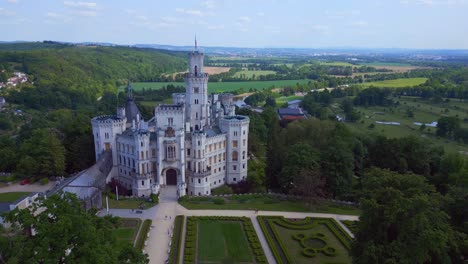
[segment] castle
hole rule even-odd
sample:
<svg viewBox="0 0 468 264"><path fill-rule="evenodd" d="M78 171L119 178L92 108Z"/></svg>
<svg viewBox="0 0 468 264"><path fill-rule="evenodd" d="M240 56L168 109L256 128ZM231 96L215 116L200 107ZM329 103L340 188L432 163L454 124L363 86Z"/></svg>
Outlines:
<svg viewBox="0 0 468 264"><path fill-rule="evenodd" d="M128 96L125 107L118 107L116 115L97 116L91 120L97 161L104 150L111 150L112 154L113 166L107 180L114 179L131 191L134 196L145 197L159 192L160 187L167 185L175 185L179 196L190 195L210 195L212 189L225 184L234 184L247 178L247 161L249 120L247 116L236 115L232 94L208 94L208 74L203 71L204 54L196 48L189 53L189 71L185 75L186 93L173 94L173 104L161 104L156 107L152 119L144 121L133 99L131 86L128 87Z"/></svg>

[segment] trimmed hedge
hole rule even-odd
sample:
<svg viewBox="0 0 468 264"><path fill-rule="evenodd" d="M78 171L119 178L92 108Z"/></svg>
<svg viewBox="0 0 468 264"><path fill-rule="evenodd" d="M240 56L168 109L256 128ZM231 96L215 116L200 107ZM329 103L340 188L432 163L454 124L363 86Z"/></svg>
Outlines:
<svg viewBox="0 0 468 264"><path fill-rule="evenodd" d="M182 215L178 215L175 219L172 239L170 251L168 261L167 263L172 264L178 264L180 259L180 254L182 237L182 233L184 221L184 216Z"/></svg>
<svg viewBox="0 0 468 264"><path fill-rule="evenodd" d="M144 244L145 241L147 237L147 233L149 232L152 222L153 221L149 219L145 219L143 223L137 240L135 247L140 250L143 250Z"/></svg>
<svg viewBox="0 0 468 264"><path fill-rule="evenodd" d="M345 232L333 218L315 218L307 217L298 221L287 219L281 216L257 216L261 228L264 233L271 250L278 264L289 263L294 263L276 229L273 225L278 225L286 229L299 230L308 230L313 228L320 224L324 224L334 234L344 247L350 250L352 241L352 239L347 232ZM301 251L304 256L313 257L318 252L310 247ZM329 247L325 250L321 252L328 256L334 256L337 254L336 249L332 247ZM320 233L317 233L318 236L324 236Z"/></svg>
<svg viewBox="0 0 468 264"><path fill-rule="evenodd" d="M241 222L243 227L244 233L249 243L251 249L255 258L256 263L261 264L267 264L268 262L264 252L254 228L250 218L246 217L238 217L216 216L199 216L197 217L191 216L187 217L186 232L184 252L184 264L192 263L196 263L196 244L197 240L198 228L197 222L205 220L224 221L237 221Z"/></svg>

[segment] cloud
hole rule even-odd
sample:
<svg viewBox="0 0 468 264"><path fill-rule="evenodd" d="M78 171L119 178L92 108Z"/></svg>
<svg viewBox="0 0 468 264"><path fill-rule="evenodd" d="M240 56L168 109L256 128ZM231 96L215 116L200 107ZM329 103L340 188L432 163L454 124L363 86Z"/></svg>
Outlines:
<svg viewBox="0 0 468 264"><path fill-rule="evenodd" d="M213 13L211 12L204 12L200 10L190 9L176 8L176 12L189 15L202 17L204 16L213 15Z"/></svg>
<svg viewBox="0 0 468 264"><path fill-rule="evenodd" d="M221 25L211 25L207 27L209 30L217 30L224 29L225 27L225 25L223 24L219 24Z"/></svg>
<svg viewBox="0 0 468 264"><path fill-rule="evenodd" d="M202 6L206 8L207 9L214 9L215 7L215 2L212 0L208 0L203 2L202 1Z"/></svg>
<svg viewBox="0 0 468 264"><path fill-rule="evenodd" d="M64 5L70 7L82 8L93 9L97 8L97 3L93 2L82 2L68 1L64 1Z"/></svg>
<svg viewBox="0 0 468 264"><path fill-rule="evenodd" d="M74 14L85 17L95 17L97 16L97 12L96 11L86 10L81 10L79 11L75 11Z"/></svg>
<svg viewBox="0 0 468 264"><path fill-rule="evenodd" d="M7 0L7 2L15 4L19 2L18 0Z"/></svg>
<svg viewBox="0 0 468 264"><path fill-rule="evenodd" d="M355 21L351 23L351 26L356 27L364 27L368 26L368 22L363 20L358 20L360 21Z"/></svg>
<svg viewBox="0 0 468 264"><path fill-rule="evenodd" d="M257 12L257 14L256 15L261 17L265 15L265 13L263 12Z"/></svg>
<svg viewBox="0 0 468 264"><path fill-rule="evenodd" d="M423 5L421 6L431 7L436 5L443 6L445 5L446 6L463 5L467 3L467 1L465 0L400 0L400 4L408 5L410 4Z"/></svg>
<svg viewBox="0 0 468 264"><path fill-rule="evenodd" d="M248 23L252 20L250 18L246 16L241 16L243 17L239 17L238 20L240 23Z"/></svg>
<svg viewBox="0 0 468 264"><path fill-rule="evenodd" d="M3 8L0 7L0 16L4 16L11 17L16 15L17 14L13 11Z"/></svg>

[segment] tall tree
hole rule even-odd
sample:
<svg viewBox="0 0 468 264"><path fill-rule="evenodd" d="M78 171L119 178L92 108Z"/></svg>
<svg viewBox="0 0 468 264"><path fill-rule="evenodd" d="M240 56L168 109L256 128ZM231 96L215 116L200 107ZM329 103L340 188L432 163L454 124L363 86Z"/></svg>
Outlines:
<svg viewBox="0 0 468 264"><path fill-rule="evenodd" d="M355 241L352 249L353 263L448 263L460 261L459 247L457 243L463 239L464 235L453 230L449 224L449 216L441 210L442 198L435 190L432 185L428 184L423 176L411 174L400 174L386 170L372 169L366 173L363 179L363 196L361 200L362 213L360 217L359 230L355 235Z"/></svg>
<svg viewBox="0 0 468 264"><path fill-rule="evenodd" d="M54 195L46 199L41 198L39 202L26 209L16 209L10 212L5 216L5 220L14 226L8 230L1 230L0 239L0 259L7 263L142 263L148 263L148 258L129 244L123 247L119 244L111 231L114 221L112 217L98 218L93 211L86 212L74 194L64 193L60 196ZM22 231L30 229L32 233Z"/></svg>

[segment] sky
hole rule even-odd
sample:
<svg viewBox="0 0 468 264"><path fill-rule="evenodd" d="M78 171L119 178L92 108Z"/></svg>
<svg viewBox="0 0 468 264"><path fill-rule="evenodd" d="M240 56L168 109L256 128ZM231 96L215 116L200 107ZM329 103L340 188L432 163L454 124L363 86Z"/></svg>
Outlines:
<svg viewBox="0 0 468 264"><path fill-rule="evenodd" d="M347 47L364 48L460 49L468 49L468 0L289 0L227 0L223 1L205 0L194 1L190 0L93 0L75 1L43 0L0 0L0 41L12 41L17 40L36 41L49 40L73 42L108 42L118 44L148 44L193 45L196 34L199 46L250 47L327 48Z"/></svg>

